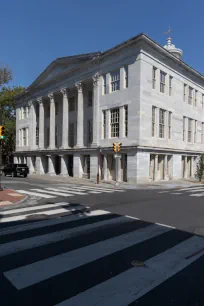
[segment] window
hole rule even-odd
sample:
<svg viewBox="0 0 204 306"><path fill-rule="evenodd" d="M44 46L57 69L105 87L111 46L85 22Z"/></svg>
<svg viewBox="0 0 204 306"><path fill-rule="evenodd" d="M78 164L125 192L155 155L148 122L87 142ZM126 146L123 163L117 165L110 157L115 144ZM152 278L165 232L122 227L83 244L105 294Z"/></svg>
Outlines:
<svg viewBox="0 0 204 306"><path fill-rule="evenodd" d="M92 124L92 120L88 120L88 134L87 132L88 136L88 144L91 144L93 140L93 133Z"/></svg>
<svg viewBox="0 0 204 306"><path fill-rule="evenodd" d="M204 144L204 122L202 122L202 128L201 139L201 143Z"/></svg>
<svg viewBox="0 0 204 306"><path fill-rule="evenodd" d="M160 71L160 92L165 93L165 80L166 74L162 71Z"/></svg>
<svg viewBox="0 0 204 306"><path fill-rule="evenodd" d="M124 87L127 88L128 88L128 66L124 67L125 76L125 80Z"/></svg>
<svg viewBox="0 0 204 306"><path fill-rule="evenodd" d="M196 107L197 105L197 92L199 91L195 90L194 104Z"/></svg>
<svg viewBox="0 0 204 306"><path fill-rule="evenodd" d="M39 129L40 128L36 127L36 144L38 147L39 143Z"/></svg>
<svg viewBox="0 0 204 306"><path fill-rule="evenodd" d="M172 81L173 77L169 76L169 96L173 95L172 94Z"/></svg>
<svg viewBox="0 0 204 306"><path fill-rule="evenodd" d="M103 75L103 94L106 94L107 92L107 88L106 75Z"/></svg>
<svg viewBox="0 0 204 306"><path fill-rule="evenodd" d="M69 100L69 111L75 111L76 109L76 98L73 96L74 97L70 97Z"/></svg>
<svg viewBox="0 0 204 306"><path fill-rule="evenodd" d="M156 124L155 126L156 122L156 107L152 106L152 137L155 137L155 128Z"/></svg>
<svg viewBox="0 0 204 306"><path fill-rule="evenodd" d="M188 104L192 104L193 94L193 88L189 87L189 93L188 100Z"/></svg>
<svg viewBox="0 0 204 306"><path fill-rule="evenodd" d="M155 89L156 87L156 74L157 68L153 67L152 72L152 88Z"/></svg>
<svg viewBox="0 0 204 306"><path fill-rule="evenodd" d="M183 117L183 141L185 141L185 119L187 118Z"/></svg>
<svg viewBox="0 0 204 306"><path fill-rule="evenodd" d="M102 134L102 138L105 139L106 137L106 111L103 111L102 115L103 113L103 119Z"/></svg>
<svg viewBox="0 0 204 306"><path fill-rule="evenodd" d="M92 107L93 93L92 91L88 91L88 107Z"/></svg>
<svg viewBox="0 0 204 306"><path fill-rule="evenodd" d="M194 143L198 142L197 141L197 122L198 121L194 120Z"/></svg>
<svg viewBox="0 0 204 306"><path fill-rule="evenodd" d="M162 109L160 109L159 112L159 136L160 138L164 138L165 136L165 111Z"/></svg>
<svg viewBox="0 0 204 306"><path fill-rule="evenodd" d="M26 129L24 128L22 129L23 133L23 146L26 146Z"/></svg>
<svg viewBox="0 0 204 306"><path fill-rule="evenodd" d="M171 139L171 129L172 121L171 123L172 119L172 114L170 111L168 114L168 139Z"/></svg>
<svg viewBox="0 0 204 306"><path fill-rule="evenodd" d="M184 99L183 97L184 101L185 103L186 101L186 94L187 86L188 85L184 84Z"/></svg>
<svg viewBox="0 0 204 306"><path fill-rule="evenodd" d="M111 137L119 137L119 108L114 108L116 109L111 109Z"/></svg>
<svg viewBox="0 0 204 306"><path fill-rule="evenodd" d="M118 70L111 73L111 91L114 92L120 89L120 70Z"/></svg>
<svg viewBox="0 0 204 306"><path fill-rule="evenodd" d="M128 135L128 106L127 105L124 107L125 111L125 137L129 136Z"/></svg>
<svg viewBox="0 0 204 306"><path fill-rule="evenodd" d="M192 140L192 119L188 118L188 142L191 142Z"/></svg>
<svg viewBox="0 0 204 306"><path fill-rule="evenodd" d="M69 126L69 146L72 147L74 146L74 136L75 124L74 123L70 123Z"/></svg>

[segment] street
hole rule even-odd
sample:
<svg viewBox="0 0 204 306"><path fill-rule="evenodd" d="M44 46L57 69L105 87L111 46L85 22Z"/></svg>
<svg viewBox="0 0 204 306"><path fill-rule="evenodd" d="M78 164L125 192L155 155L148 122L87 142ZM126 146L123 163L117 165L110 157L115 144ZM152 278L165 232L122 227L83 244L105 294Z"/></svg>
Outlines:
<svg viewBox="0 0 204 306"><path fill-rule="evenodd" d="M203 198L204 186L197 184L193 186L170 189L160 188L127 189L92 185L80 185L42 180L5 177L2 184L8 187L25 194L29 197L20 205L0 207L0 258L1 262L0 269L2 282L1 293L2 305L114 305L186 305L204 305L204 298L201 285L204 280L203 270L204 266L204 224L203 219L204 211Z"/></svg>

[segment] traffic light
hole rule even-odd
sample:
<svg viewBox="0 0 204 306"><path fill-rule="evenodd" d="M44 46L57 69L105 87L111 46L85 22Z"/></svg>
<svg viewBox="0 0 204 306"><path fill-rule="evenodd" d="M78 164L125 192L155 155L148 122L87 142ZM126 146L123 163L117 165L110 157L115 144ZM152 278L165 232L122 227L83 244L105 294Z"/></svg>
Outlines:
<svg viewBox="0 0 204 306"><path fill-rule="evenodd" d="M117 150L117 144L115 143L113 143L113 150L116 154Z"/></svg>
<svg viewBox="0 0 204 306"><path fill-rule="evenodd" d="M123 143L118 143L118 152L120 152L122 144Z"/></svg>
<svg viewBox="0 0 204 306"><path fill-rule="evenodd" d="M5 137L5 126L0 126L0 139L4 139Z"/></svg>

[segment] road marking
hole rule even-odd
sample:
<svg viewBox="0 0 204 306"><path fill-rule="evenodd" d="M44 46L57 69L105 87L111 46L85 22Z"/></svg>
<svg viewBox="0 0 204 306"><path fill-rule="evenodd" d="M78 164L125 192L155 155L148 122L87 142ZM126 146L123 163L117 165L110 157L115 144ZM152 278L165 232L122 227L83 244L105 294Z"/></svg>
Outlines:
<svg viewBox="0 0 204 306"><path fill-rule="evenodd" d="M180 189L180 188L177 190L182 191L187 191L194 190L203 189L204 191L204 186L198 186L200 187L196 187L190 188L192 187L184 188Z"/></svg>
<svg viewBox="0 0 204 306"><path fill-rule="evenodd" d="M16 241L9 242L2 245L0 249L0 257L4 256L18 252L47 244L56 242L80 235L81 233L91 229L92 230L99 227L111 224L112 225L116 224L132 222L133 221L123 216L107 220L96 222L92 224L83 225L69 229L64 230L50 233L48 234L37 236L29 238Z"/></svg>
<svg viewBox="0 0 204 306"><path fill-rule="evenodd" d="M74 189L80 189L78 188L85 190L91 190L95 191L93 190L100 191L115 192L124 192L124 190L116 189L109 189L101 187L97 187L96 185L96 187L88 186L84 186L80 187L70 187Z"/></svg>
<svg viewBox="0 0 204 306"><path fill-rule="evenodd" d="M96 211L86 212L82 212L84 213L80 215L80 213L76 215L69 215L59 219L53 219L31 223L14 226L0 230L0 236L14 233L31 230L33 229L40 228L38 229L48 226L50 226L58 224L68 223L72 221L81 220L85 219L89 217L100 216L108 214L110 214L110 212L102 210L94 210Z"/></svg>
<svg viewBox="0 0 204 306"><path fill-rule="evenodd" d="M195 193L197 194L192 194L188 196L200 197L204 196L204 193Z"/></svg>
<svg viewBox="0 0 204 306"><path fill-rule="evenodd" d="M59 214L61 213L75 211L73 210L69 210L62 208L54 210L48 211L50 210L34 213L32 215L32 211L30 214L21 215L12 217L4 218L0 220L0 223L10 222L23 220L27 218L28 216L33 215L52 215Z"/></svg>
<svg viewBox="0 0 204 306"><path fill-rule="evenodd" d="M195 261L204 254L200 253L192 258L186 259L186 255L190 254L191 252L199 249L204 246L204 239L200 237L194 236L181 243L180 243L164 252L161 253L144 262L146 268L140 268L134 267L120 274L119 275L97 285L79 294L56 305L57 306L79 306L84 305L95 306L93 305L102 306L104 305L109 306L115 305L120 306L128 305L143 296L150 291ZM128 288L128 290L124 290L124 288Z"/></svg>
<svg viewBox="0 0 204 306"><path fill-rule="evenodd" d="M162 193L160 194L164 193L167 193L171 191L161 191L157 193Z"/></svg>
<svg viewBox="0 0 204 306"><path fill-rule="evenodd" d="M31 190L39 192L39 193L44 192L49 193L55 195L64 196L68 197L73 195L70 194L61 192L55 192L56 189L53 189L47 190L49 188L46 188L46 190L37 189L31 189ZM54 191L49 191L52 190Z"/></svg>
<svg viewBox="0 0 204 306"><path fill-rule="evenodd" d="M25 190L27 191L23 190L15 190L18 192L24 194L32 195L45 198L55 198L55 196L53 196L45 194L40 194L39 196L39 193L32 192Z"/></svg>
<svg viewBox="0 0 204 306"><path fill-rule="evenodd" d="M58 207L67 206L71 204L67 203L63 202L65 203L46 204L44 205L37 205L35 206L22 208L14 209L3 211L0 213L2 215L11 215L16 213L27 212L39 209L45 209L49 208Z"/></svg>
<svg viewBox="0 0 204 306"><path fill-rule="evenodd" d="M45 188L46 190L50 190L64 192L68 191L70 193L78 195L87 195L87 193L79 192L78 192L74 190L73 191L69 188L63 187L59 187L54 189L52 188Z"/></svg>
<svg viewBox="0 0 204 306"><path fill-rule="evenodd" d="M168 228L175 229L177 228L169 225L168 225L160 223L154 223L160 226L161 226Z"/></svg>
<svg viewBox="0 0 204 306"><path fill-rule="evenodd" d="M18 290L22 289L52 277L71 270L88 263L109 255L116 252L152 238L162 234L168 231L168 229L159 227L154 225L150 225L150 226L143 228L137 230L127 234L120 235L119 237L113 238L100 242L91 245L72 251L65 253L34 263L15 269L9 271L5 273L6 276Z"/></svg>
<svg viewBox="0 0 204 306"><path fill-rule="evenodd" d="M174 195L180 195L185 193L181 193L177 192L175 193L170 193Z"/></svg>

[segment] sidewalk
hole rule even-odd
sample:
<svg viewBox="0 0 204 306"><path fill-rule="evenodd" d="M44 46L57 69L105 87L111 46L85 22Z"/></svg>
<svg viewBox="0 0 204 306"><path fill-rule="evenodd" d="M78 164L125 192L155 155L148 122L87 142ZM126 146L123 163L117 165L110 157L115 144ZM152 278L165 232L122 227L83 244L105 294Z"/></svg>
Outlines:
<svg viewBox="0 0 204 306"><path fill-rule="evenodd" d="M96 180L86 179L87 178L82 178L64 177L59 175L53 176L48 175L46 174L42 175L32 174L34 175L29 175L28 179L46 180L50 182L55 182L67 184L75 184L91 186L98 186L112 188L119 188L119 187L127 189L160 189L162 188L167 189L183 187L188 187L200 184L201 183L195 180L179 180L163 181L151 182L148 184L139 184L135 185L124 182L119 182L116 187L116 182L114 181L107 181L109 182L100 181L100 184L96 184Z"/></svg>
<svg viewBox="0 0 204 306"><path fill-rule="evenodd" d="M11 189L6 189L2 191L0 191L0 207L1 207L12 204L18 204L23 201L26 197L24 195L20 194L15 191Z"/></svg>

